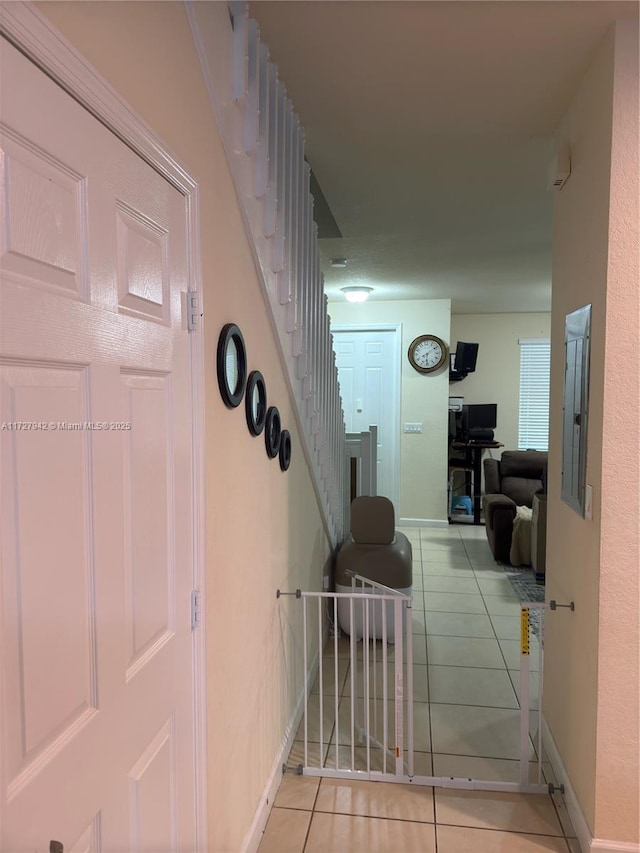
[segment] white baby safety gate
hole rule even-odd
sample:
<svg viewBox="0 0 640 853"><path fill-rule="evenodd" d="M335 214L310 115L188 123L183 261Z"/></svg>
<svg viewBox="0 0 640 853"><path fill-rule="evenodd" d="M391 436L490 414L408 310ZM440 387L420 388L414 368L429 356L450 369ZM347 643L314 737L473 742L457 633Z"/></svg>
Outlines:
<svg viewBox="0 0 640 853"><path fill-rule="evenodd" d="M353 574L351 592L277 592L277 597L290 594L300 600L302 609L302 661L306 684L300 725L295 737L297 752L301 760L295 771L311 776L407 783L430 786L530 793L545 793L554 787L545 783L542 774L542 746L540 712L542 696L544 603L522 603L520 623L520 681L519 685L520 723L519 778L517 782L423 775L414 773L414 702L412 618L411 597L383 585ZM539 695L532 710L530 679L532 645L537 645L539 680ZM338 627L338 608L350 615L346 624L357 630L341 636ZM531 734L532 711L537 717L536 731ZM538 642L532 644L532 624L538 635Z"/></svg>

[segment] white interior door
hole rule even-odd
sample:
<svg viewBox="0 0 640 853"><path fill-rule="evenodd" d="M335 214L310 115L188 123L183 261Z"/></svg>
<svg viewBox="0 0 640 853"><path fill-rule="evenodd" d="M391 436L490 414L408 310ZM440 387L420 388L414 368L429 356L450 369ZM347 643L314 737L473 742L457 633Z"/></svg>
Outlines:
<svg viewBox="0 0 640 853"><path fill-rule="evenodd" d="M51 839L62 842L65 851L195 851L193 666L190 609L193 560L193 513L190 344L181 318L181 294L188 286L186 198L6 41L0 40L2 91L2 173L0 379L2 544L1 635L2 690L0 844L1 851L48 851Z"/></svg>
<svg viewBox="0 0 640 853"><path fill-rule="evenodd" d="M400 420L399 397L399 331L394 327L379 328L367 326L360 328L332 327L339 383L347 432L359 432L367 430L370 425L378 425L377 472L377 493L389 497L398 512L399 502L399 424Z"/></svg>

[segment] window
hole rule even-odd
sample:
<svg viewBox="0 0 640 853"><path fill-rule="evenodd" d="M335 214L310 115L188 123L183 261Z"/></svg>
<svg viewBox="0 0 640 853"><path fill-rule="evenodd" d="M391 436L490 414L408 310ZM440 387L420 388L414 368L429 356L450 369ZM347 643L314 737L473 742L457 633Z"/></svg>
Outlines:
<svg viewBox="0 0 640 853"><path fill-rule="evenodd" d="M520 382L518 440L518 449L548 450L550 358L550 344L548 340L536 339L534 340L520 340Z"/></svg>

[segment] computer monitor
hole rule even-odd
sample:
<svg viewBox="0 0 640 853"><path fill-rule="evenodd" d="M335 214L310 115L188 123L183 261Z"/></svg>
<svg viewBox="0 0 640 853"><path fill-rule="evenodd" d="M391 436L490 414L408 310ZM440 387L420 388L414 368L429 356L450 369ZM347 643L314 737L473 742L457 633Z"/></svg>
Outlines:
<svg viewBox="0 0 640 853"><path fill-rule="evenodd" d="M478 429L495 429L497 425L497 404L470 404L463 407L467 412L467 427L469 430Z"/></svg>
<svg viewBox="0 0 640 853"><path fill-rule="evenodd" d="M467 441L493 441L494 437L493 431L497 425L497 404L468 404L463 407L462 418L462 427L463 439Z"/></svg>

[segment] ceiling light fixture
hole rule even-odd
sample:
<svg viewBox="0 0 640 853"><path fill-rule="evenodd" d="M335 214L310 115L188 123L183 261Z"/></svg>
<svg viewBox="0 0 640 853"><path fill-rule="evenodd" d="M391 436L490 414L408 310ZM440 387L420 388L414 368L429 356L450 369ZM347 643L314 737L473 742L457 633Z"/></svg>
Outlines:
<svg viewBox="0 0 640 853"><path fill-rule="evenodd" d="M348 262L347 258L332 258L330 262L331 267L343 269L346 268Z"/></svg>
<svg viewBox="0 0 640 853"><path fill-rule="evenodd" d="M364 286L350 286L341 288L341 292L345 295L347 301L354 303L361 303L366 301L374 289L372 287Z"/></svg>

